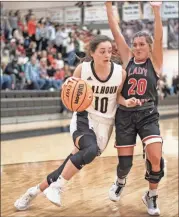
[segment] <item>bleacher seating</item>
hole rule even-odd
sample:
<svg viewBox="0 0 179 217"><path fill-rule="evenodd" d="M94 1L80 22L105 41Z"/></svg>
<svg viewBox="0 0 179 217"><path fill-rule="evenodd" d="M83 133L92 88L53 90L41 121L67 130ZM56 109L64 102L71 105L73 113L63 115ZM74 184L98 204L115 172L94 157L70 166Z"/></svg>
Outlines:
<svg viewBox="0 0 179 217"><path fill-rule="evenodd" d="M52 92L48 91L30 91L24 90L26 91L1 91L1 118L5 117L24 116L36 115L47 114L60 113L62 108L62 104L60 99L60 95L59 91Z"/></svg>
<svg viewBox="0 0 179 217"><path fill-rule="evenodd" d="M179 99L179 95L174 95L172 96L168 96L163 100L159 100L159 106L172 105L178 105Z"/></svg>
<svg viewBox="0 0 179 217"><path fill-rule="evenodd" d="M61 112L62 110L62 104L59 91L49 92L51 91L31 91L25 90L23 91L1 91L1 117L4 118L12 117L37 115L52 114L56 114ZM163 100L158 102L160 107L164 107L166 105L170 105L170 106L179 104L178 103L178 95L173 95L175 96L169 96Z"/></svg>

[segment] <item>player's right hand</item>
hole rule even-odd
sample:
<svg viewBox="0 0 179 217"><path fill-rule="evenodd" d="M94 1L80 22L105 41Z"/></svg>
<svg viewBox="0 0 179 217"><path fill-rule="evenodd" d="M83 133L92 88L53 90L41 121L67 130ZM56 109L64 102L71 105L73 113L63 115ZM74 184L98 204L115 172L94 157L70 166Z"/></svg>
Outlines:
<svg viewBox="0 0 179 217"><path fill-rule="evenodd" d="M136 97L132 97L132 98L126 100L126 107L130 107L141 106L141 101L140 100L135 98Z"/></svg>
<svg viewBox="0 0 179 217"><path fill-rule="evenodd" d="M71 77L67 78L63 85L67 85L69 81L70 82L76 81L80 80L80 78L74 77Z"/></svg>
<svg viewBox="0 0 179 217"><path fill-rule="evenodd" d="M107 6L112 6L112 1L106 1L105 4Z"/></svg>

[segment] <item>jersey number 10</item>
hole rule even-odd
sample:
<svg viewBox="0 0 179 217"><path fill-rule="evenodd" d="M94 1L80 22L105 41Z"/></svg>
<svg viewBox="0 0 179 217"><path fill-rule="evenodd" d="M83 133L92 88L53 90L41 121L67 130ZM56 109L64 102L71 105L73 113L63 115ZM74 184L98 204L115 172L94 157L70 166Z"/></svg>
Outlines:
<svg viewBox="0 0 179 217"><path fill-rule="evenodd" d="M107 112L108 102L108 98L106 97L100 99L99 97L95 97L95 110L100 111L102 113L106 113Z"/></svg>

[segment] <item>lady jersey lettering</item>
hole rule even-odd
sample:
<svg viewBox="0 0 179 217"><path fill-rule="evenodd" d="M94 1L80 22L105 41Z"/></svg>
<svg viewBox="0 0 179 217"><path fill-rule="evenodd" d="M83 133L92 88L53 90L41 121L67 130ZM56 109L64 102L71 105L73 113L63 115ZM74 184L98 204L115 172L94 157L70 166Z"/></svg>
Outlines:
<svg viewBox="0 0 179 217"><path fill-rule="evenodd" d="M157 76L152 64L151 60L148 58L145 63L140 64L136 64L134 61L134 56L129 62L126 69L127 75L126 79L123 86L122 95L125 99L130 99L128 98L134 97L141 100L143 102L151 101L155 101L155 97L157 96L157 82L159 78Z"/></svg>

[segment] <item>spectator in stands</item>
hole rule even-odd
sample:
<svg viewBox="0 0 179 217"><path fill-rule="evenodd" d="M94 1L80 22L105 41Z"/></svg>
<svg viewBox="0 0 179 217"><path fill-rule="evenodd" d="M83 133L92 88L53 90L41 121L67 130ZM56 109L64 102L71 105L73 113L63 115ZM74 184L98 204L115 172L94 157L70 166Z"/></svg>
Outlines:
<svg viewBox="0 0 179 217"><path fill-rule="evenodd" d="M4 11L4 15L3 17L1 13L1 37L3 37L3 41L7 41L6 42L10 40L12 37L11 33L12 31L12 27L10 25L9 20L7 15L7 11Z"/></svg>
<svg viewBox="0 0 179 217"><path fill-rule="evenodd" d="M62 80L63 81L67 79L67 78L72 76L73 72L72 68L71 70L70 68L67 62L66 64L65 62L64 67L65 68L58 68L58 64L57 67L57 69L54 76L56 80Z"/></svg>
<svg viewBox="0 0 179 217"><path fill-rule="evenodd" d="M12 88L12 80L10 76L11 75L4 74L5 64L6 63L1 62L0 77L1 75L0 79L1 89L2 89L8 90Z"/></svg>
<svg viewBox="0 0 179 217"><path fill-rule="evenodd" d="M41 25L39 21L36 26L36 31L35 35L36 45L37 43L36 51L41 51L42 43L41 45L42 40L41 29Z"/></svg>
<svg viewBox="0 0 179 217"><path fill-rule="evenodd" d="M64 68L64 60L62 58L62 54L61 53L57 53L57 59L56 60L57 68L60 69Z"/></svg>
<svg viewBox="0 0 179 217"><path fill-rule="evenodd" d="M13 57L15 58L10 62L9 62L5 68L4 73L5 74L10 76L11 77L12 85L12 89L23 89L25 85L25 81L24 66L24 60L26 59L18 57L20 58L18 59L17 57Z"/></svg>
<svg viewBox="0 0 179 217"><path fill-rule="evenodd" d="M44 78L46 82L46 84L44 88L44 89L48 89L52 90L53 89L58 89L56 90L60 89L61 86L63 82L62 81L62 80L56 77L55 78L56 69L56 65L52 65L52 67L54 71L50 71L51 73L51 74L49 73L48 75L49 69L47 71L47 60L44 58L43 57L40 61L40 74L41 78Z"/></svg>
<svg viewBox="0 0 179 217"><path fill-rule="evenodd" d="M16 57L14 57L12 61L8 63L4 71L4 74L9 75L11 77L12 83L12 89L16 89L16 84L18 75L20 72L20 68L17 61L18 61Z"/></svg>
<svg viewBox="0 0 179 217"><path fill-rule="evenodd" d="M63 57L65 58L66 56L67 50L67 46L69 42L69 34L66 30L65 27L62 27L61 29L60 36L62 43L62 51L61 52Z"/></svg>
<svg viewBox="0 0 179 217"><path fill-rule="evenodd" d="M61 80L62 82L65 78L65 72L64 68L60 68L58 64L57 67L56 71L54 75L54 78L57 80Z"/></svg>
<svg viewBox="0 0 179 217"><path fill-rule="evenodd" d="M9 11L9 22L11 29L12 33L13 31L14 30L18 28L18 19L14 12L13 11Z"/></svg>
<svg viewBox="0 0 179 217"><path fill-rule="evenodd" d="M83 40L83 36L79 34L78 37L76 34L74 38L75 48L75 52L77 56L81 58L85 57L85 44Z"/></svg>
<svg viewBox="0 0 179 217"><path fill-rule="evenodd" d="M7 90L11 89L12 85L11 77L9 75L3 74L2 68L1 70L1 78L0 76L1 89L4 90L4 89Z"/></svg>
<svg viewBox="0 0 179 217"><path fill-rule="evenodd" d="M25 76L25 68L27 61L28 63L28 58L23 56L19 56L18 61L19 68L19 72L17 76L17 88L21 90L25 88L26 79Z"/></svg>
<svg viewBox="0 0 179 217"><path fill-rule="evenodd" d="M161 100L165 99L164 98L164 91L163 93L164 85L165 85L163 80L161 79L159 79L157 85L158 83L158 90L157 88L158 96L160 99Z"/></svg>
<svg viewBox="0 0 179 217"><path fill-rule="evenodd" d="M44 79L45 81L45 86L44 84L43 89L46 89L47 90L51 88L52 87L52 83L50 78L47 72L47 59L45 58L41 58L40 61L39 70L38 68L40 75L40 77Z"/></svg>
<svg viewBox="0 0 179 217"><path fill-rule="evenodd" d="M168 35L168 45L170 49L178 49L178 42L179 42L178 38L179 28L178 20L177 18L175 19L169 19L168 24L168 30L169 34Z"/></svg>
<svg viewBox="0 0 179 217"><path fill-rule="evenodd" d="M48 28L47 27L44 19L41 19L40 22L40 27L41 41L41 50L46 50L47 49L48 41Z"/></svg>
<svg viewBox="0 0 179 217"><path fill-rule="evenodd" d="M24 38L21 30L20 29L19 27L17 30L16 28L13 32L13 36L12 34L13 38L15 38L17 42L23 43L24 42Z"/></svg>
<svg viewBox="0 0 179 217"><path fill-rule="evenodd" d="M71 32L70 31L69 36L66 41L66 51L68 64L71 66L74 66L75 58L76 60L75 49L75 45L73 36Z"/></svg>
<svg viewBox="0 0 179 217"><path fill-rule="evenodd" d="M10 61L10 52L8 48L6 47L5 46L3 51L2 49L2 53L1 60L5 65L6 66Z"/></svg>
<svg viewBox="0 0 179 217"><path fill-rule="evenodd" d="M54 90L59 90L61 87L63 83L63 80L59 79L60 78L55 77L55 74L52 78L51 76L52 88L56 89Z"/></svg>
<svg viewBox="0 0 179 217"><path fill-rule="evenodd" d="M36 42L32 41L31 41L29 46L26 50L26 56L30 59L32 55L36 52Z"/></svg>
<svg viewBox="0 0 179 217"><path fill-rule="evenodd" d="M72 76L74 69L70 68L70 66L66 63L64 66L65 76L65 80L70 77Z"/></svg>
<svg viewBox="0 0 179 217"><path fill-rule="evenodd" d="M28 23L28 21L29 21L31 16L34 15L32 9L29 9L28 12L27 16L26 14L25 17L26 23Z"/></svg>
<svg viewBox="0 0 179 217"><path fill-rule="evenodd" d="M57 53L58 52L62 53L62 39L61 34L60 25L56 25L56 32L55 41L55 45L57 49Z"/></svg>
<svg viewBox="0 0 179 217"><path fill-rule="evenodd" d="M173 76L172 81L173 91L176 95L178 90L179 92L179 75L174 75L176 76Z"/></svg>
<svg viewBox="0 0 179 217"><path fill-rule="evenodd" d="M18 29L22 30L20 31L23 32L24 31L25 23L24 19L21 13L18 13Z"/></svg>
<svg viewBox="0 0 179 217"><path fill-rule="evenodd" d="M31 57L31 62L27 64L25 71L25 74L27 82L28 88L32 89L36 89L38 90L43 89L43 88L45 85L45 79L44 79L40 77L39 68L37 63L37 59L36 55L35 55Z"/></svg>
<svg viewBox="0 0 179 217"><path fill-rule="evenodd" d="M16 54L19 56L25 56L26 54L24 47L24 46L23 42L19 42L15 43L17 44L16 50Z"/></svg>
<svg viewBox="0 0 179 217"><path fill-rule="evenodd" d="M55 43L56 33L55 28L52 22L49 21L47 28L47 34L48 44L50 45L54 45Z"/></svg>
<svg viewBox="0 0 179 217"><path fill-rule="evenodd" d="M16 41L17 43L16 39L12 38L9 45L10 55L11 57L11 55L15 56L16 54L16 50L17 46Z"/></svg>
<svg viewBox="0 0 179 217"><path fill-rule="evenodd" d="M27 25L24 25L24 29L22 33L24 38L24 48L27 49L28 49L28 48L30 44L30 39L28 35L28 29Z"/></svg>
<svg viewBox="0 0 179 217"><path fill-rule="evenodd" d="M30 37L31 41L35 41L36 26L36 17L33 15L31 15L29 20L27 24L28 30L28 36Z"/></svg>

